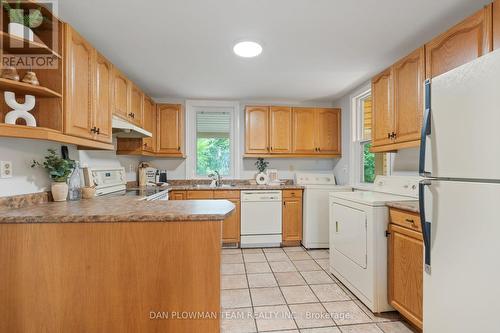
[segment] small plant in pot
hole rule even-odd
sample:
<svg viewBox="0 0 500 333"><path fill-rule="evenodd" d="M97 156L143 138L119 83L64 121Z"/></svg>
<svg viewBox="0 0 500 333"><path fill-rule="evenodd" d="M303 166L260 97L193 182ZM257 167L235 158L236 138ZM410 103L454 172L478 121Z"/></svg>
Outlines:
<svg viewBox="0 0 500 333"><path fill-rule="evenodd" d="M34 41L34 34L31 28L37 28L43 23L44 19L41 9L42 8L26 10L21 7L21 0L17 0L15 7L13 7L5 0L1 0L4 8L7 12L9 17L10 23L8 24L8 28L9 34L13 35L30 40L30 41Z"/></svg>
<svg viewBox="0 0 500 333"><path fill-rule="evenodd" d="M51 190L54 201L66 201L68 194L68 187L67 182L68 178L75 166L74 161L64 159L58 155L54 149L48 149L49 154L45 158L45 160L41 163L35 160L33 160L31 167L42 167L47 170L52 181Z"/></svg>
<svg viewBox="0 0 500 333"><path fill-rule="evenodd" d="M267 168L269 164L270 163L266 161L262 158L258 158L255 164L259 172L256 176L256 182L260 185L264 185L268 183L269 182L269 178L267 174L265 173L264 173Z"/></svg>

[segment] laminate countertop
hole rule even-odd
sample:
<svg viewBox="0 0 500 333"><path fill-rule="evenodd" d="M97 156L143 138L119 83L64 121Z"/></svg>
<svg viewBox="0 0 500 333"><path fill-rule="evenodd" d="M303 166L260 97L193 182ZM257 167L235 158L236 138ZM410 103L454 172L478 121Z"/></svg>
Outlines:
<svg viewBox="0 0 500 333"><path fill-rule="evenodd" d="M22 208L14 209L0 208L0 224L13 223L97 223L112 222L116 223L123 222L161 222L184 221L222 221L234 211L235 207L229 200L198 200L176 201L143 201L136 197L119 196L115 197L98 198L69 202L49 202Z"/></svg>
<svg viewBox="0 0 500 333"><path fill-rule="evenodd" d="M402 210L411 212L418 213L420 212L419 208L419 204L418 201L404 201L400 202L389 202L385 205L391 208L394 208Z"/></svg>
<svg viewBox="0 0 500 333"><path fill-rule="evenodd" d="M303 190L305 186L298 185L294 185L288 184L276 186L268 185L246 184L235 184L234 186L212 187L205 185L191 185L170 185L164 188L173 191L189 191L206 190L223 191L238 190L242 191L247 190Z"/></svg>

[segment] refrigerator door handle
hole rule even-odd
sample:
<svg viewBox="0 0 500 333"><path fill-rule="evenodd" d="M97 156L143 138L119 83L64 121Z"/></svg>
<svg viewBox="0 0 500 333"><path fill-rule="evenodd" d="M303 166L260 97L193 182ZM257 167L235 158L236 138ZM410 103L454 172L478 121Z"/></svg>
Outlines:
<svg viewBox="0 0 500 333"><path fill-rule="evenodd" d="M426 220L425 205L425 196L424 198L425 190L425 186L431 185L431 180L422 180L419 184L419 207L422 230L424 245L425 252L424 257L425 269L426 273L431 274L431 223Z"/></svg>
<svg viewBox="0 0 500 333"><path fill-rule="evenodd" d="M427 136L431 134L431 80L427 79L425 82L425 107L423 123L421 134L420 154L419 159L419 174L423 177L430 177L432 173L425 171L426 150Z"/></svg>

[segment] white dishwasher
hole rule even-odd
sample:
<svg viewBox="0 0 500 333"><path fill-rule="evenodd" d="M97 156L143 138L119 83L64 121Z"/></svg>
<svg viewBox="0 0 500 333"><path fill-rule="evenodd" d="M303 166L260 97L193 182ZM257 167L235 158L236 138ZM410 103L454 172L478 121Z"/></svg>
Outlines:
<svg viewBox="0 0 500 333"><path fill-rule="evenodd" d="M281 246L282 236L282 190L256 190L254 191L241 191L241 247L277 247Z"/></svg>

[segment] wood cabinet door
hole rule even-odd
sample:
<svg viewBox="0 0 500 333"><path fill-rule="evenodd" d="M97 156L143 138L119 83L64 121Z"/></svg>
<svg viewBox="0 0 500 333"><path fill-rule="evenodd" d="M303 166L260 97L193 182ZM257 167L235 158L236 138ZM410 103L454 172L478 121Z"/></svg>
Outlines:
<svg viewBox="0 0 500 333"><path fill-rule="evenodd" d="M103 142L112 142L112 114L113 92L113 65L105 58L101 54L97 53L95 63L95 88L94 97L95 95L94 123L97 128L97 132L95 135L95 139Z"/></svg>
<svg viewBox="0 0 500 333"><path fill-rule="evenodd" d="M129 81L122 73L115 69L114 73L113 88L114 86L113 102L113 113L119 116L124 119L128 120L128 116L130 108L130 103L129 92L130 94L129 85Z"/></svg>
<svg viewBox="0 0 500 333"><path fill-rule="evenodd" d="M302 198L284 198L283 201L282 222L283 242L292 241L302 241Z"/></svg>
<svg viewBox="0 0 500 333"><path fill-rule="evenodd" d="M183 117L181 105L173 104L159 104L157 110L157 153L180 156L182 155L182 149L183 145L182 141L183 129Z"/></svg>
<svg viewBox="0 0 500 333"><path fill-rule="evenodd" d="M293 152L299 154L313 154L317 153L316 138L316 134L317 130L316 125L316 109L312 108L293 108L292 112L293 130L292 129L293 137Z"/></svg>
<svg viewBox="0 0 500 333"><path fill-rule="evenodd" d="M492 12L492 6L487 6L434 39L425 45L426 51L426 78L432 78L473 60L491 51L491 38L492 26L491 22Z"/></svg>
<svg viewBox="0 0 500 333"><path fill-rule="evenodd" d="M240 200L226 199L232 202L235 206L235 211L223 222L222 231L222 239L223 243L239 243L240 241Z"/></svg>
<svg viewBox="0 0 500 333"><path fill-rule="evenodd" d="M213 191L209 190L195 190L191 191L187 191L186 194L186 198L189 200L195 199L202 200L213 199L214 195L213 196Z"/></svg>
<svg viewBox="0 0 500 333"><path fill-rule="evenodd" d="M492 16L493 20L492 24L493 32L492 31L493 37L493 44L492 46L494 50L499 49L500 47L500 0L495 0L492 5Z"/></svg>
<svg viewBox="0 0 500 333"><path fill-rule="evenodd" d="M130 103L131 107L130 112L130 116L129 118L131 122L140 127L143 127L143 118L144 98L144 94L136 85L132 84L130 86L131 91L130 92Z"/></svg>
<svg viewBox="0 0 500 333"><path fill-rule="evenodd" d="M265 106L252 106L250 107L246 107L245 114L245 150L247 154L268 154L270 149L269 142L269 107Z"/></svg>
<svg viewBox="0 0 500 333"><path fill-rule="evenodd" d="M171 191L169 194L169 200L186 200L186 192L184 191Z"/></svg>
<svg viewBox="0 0 500 333"><path fill-rule="evenodd" d="M156 124L157 126L156 117L156 107L154 102L149 97L145 97L144 102L144 129L152 133L152 138L143 138L143 150L150 152L155 152L156 134Z"/></svg>
<svg viewBox="0 0 500 333"><path fill-rule="evenodd" d="M270 152L272 153L281 154L285 153L289 154L292 150L292 111L290 107L271 106L269 111L270 117Z"/></svg>
<svg viewBox="0 0 500 333"><path fill-rule="evenodd" d="M316 146L320 154L341 154L341 109L330 109L324 108L322 109L318 109L316 113Z"/></svg>
<svg viewBox="0 0 500 333"><path fill-rule="evenodd" d="M372 147L380 146L392 143L391 135L394 131L394 116L392 102L392 77L391 70L389 68L372 79L372 103L373 108L372 113Z"/></svg>
<svg viewBox="0 0 500 333"><path fill-rule="evenodd" d="M394 106L396 143L414 141L420 140L420 131L422 123L423 113L423 93L425 78L425 74L424 70L425 64L425 50L423 46L395 64L392 70L393 76Z"/></svg>
<svg viewBox="0 0 500 333"><path fill-rule="evenodd" d="M65 133L71 135L91 139L95 136L92 130L93 125L93 70L94 48L74 30L67 24L65 25L66 41L65 57L66 63L66 86L64 102L65 104Z"/></svg>
<svg viewBox="0 0 500 333"><path fill-rule="evenodd" d="M423 307L423 243L421 233L398 226L391 223L389 226L388 255L389 253L389 298L390 304L404 316L418 327L422 329Z"/></svg>

